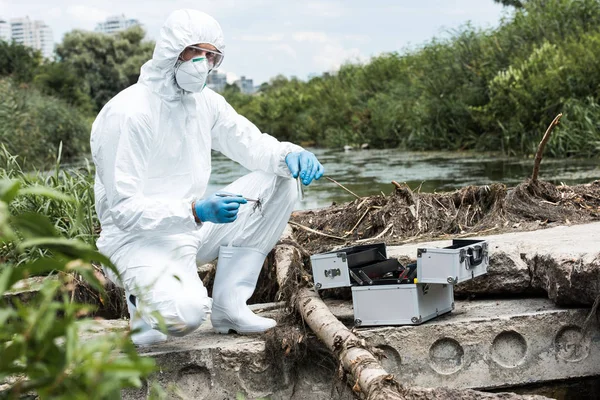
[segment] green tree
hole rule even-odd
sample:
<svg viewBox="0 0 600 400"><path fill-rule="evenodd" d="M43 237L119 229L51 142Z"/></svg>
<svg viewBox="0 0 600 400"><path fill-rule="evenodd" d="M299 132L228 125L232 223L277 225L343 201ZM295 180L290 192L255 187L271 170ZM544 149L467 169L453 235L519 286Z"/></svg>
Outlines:
<svg viewBox="0 0 600 400"><path fill-rule="evenodd" d="M95 107L85 90L85 83L83 78L75 73L72 67L67 64L59 62L52 62L44 65L35 76L33 81L35 85L42 93L59 98L68 104L76 107L82 112L89 115Z"/></svg>
<svg viewBox="0 0 600 400"><path fill-rule="evenodd" d="M65 160L70 160L89 151L89 136L90 124L78 109L56 98L44 95L34 88L21 87L17 85L10 79L0 79L0 135L0 142L6 146L9 152L19 156L25 168L38 167L46 167L53 164L61 141L63 145L63 156Z"/></svg>
<svg viewBox="0 0 600 400"><path fill-rule="evenodd" d="M144 41L145 32L139 27L133 27L115 35L107 35L95 32L88 32L76 30L66 34L63 41L56 49L60 62L72 69L76 75L83 79L85 91L92 100L97 112L109 100L120 91L133 84L137 81L141 65L151 58L154 45L151 41Z"/></svg>
<svg viewBox="0 0 600 400"><path fill-rule="evenodd" d="M506 6L511 6L515 7L520 8L524 6L523 1L519 0L493 0L497 3L500 3Z"/></svg>
<svg viewBox="0 0 600 400"><path fill-rule="evenodd" d="M27 83L32 81L35 74L42 61L42 56L40 52L29 47L24 46L15 42L7 42L0 39L0 77L10 77L19 83Z"/></svg>
<svg viewBox="0 0 600 400"><path fill-rule="evenodd" d="M356 145L367 142L373 147L402 147L421 150L449 150L466 149L501 150L508 154L533 154L539 142L539 135L559 111L566 111L562 126L571 126L578 135L563 135L559 128L547 150L555 156L585 155L592 156L600 152L598 130L593 123L580 120L594 116L600 103L600 73L599 69L600 9L598 0L528 0L509 3L519 7L505 17L498 28L491 30L476 29L468 24L454 31L446 39L436 39L402 53L383 54L364 64L347 64L335 73L322 75L305 82L280 77L261 87L259 94L254 96L226 92L225 96L233 102L238 111L256 123L261 129L282 139L320 146Z"/></svg>

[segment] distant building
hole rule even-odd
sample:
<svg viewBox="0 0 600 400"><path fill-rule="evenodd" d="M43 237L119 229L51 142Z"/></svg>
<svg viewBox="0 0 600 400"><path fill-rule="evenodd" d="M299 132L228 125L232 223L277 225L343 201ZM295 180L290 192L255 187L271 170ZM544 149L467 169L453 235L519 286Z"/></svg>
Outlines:
<svg viewBox="0 0 600 400"><path fill-rule="evenodd" d="M11 32L11 39L20 44L39 50L45 58L50 58L53 56L54 48L54 42L52 29L42 21L31 21L28 16L24 18L16 18L10 20Z"/></svg>
<svg viewBox="0 0 600 400"><path fill-rule="evenodd" d="M235 81L234 84L238 86L239 87L241 92L245 94L254 94L256 91L253 84L253 80L252 79L248 79L244 76L243 75L240 79Z"/></svg>
<svg viewBox="0 0 600 400"><path fill-rule="evenodd" d="M107 18L105 22L98 23L95 29L96 32L100 32L106 34L113 34L127 29L134 26L141 26L140 22L135 19L127 19L124 14L119 16L111 16Z"/></svg>
<svg viewBox="0 0 600 400"><path fill-rule="evenodd" d="M219 93L223 92L227 84L227 78L225 73L221 73L217 70L213 70L208 76L207 81L207 86L213 90Z"/></svg>
<svg viewBox="0 0 600 400"><path fill-rule="evenodd" d="M3 40L8 42L11 41L11 27L9 22L0 18L0 40Z"/></svg>

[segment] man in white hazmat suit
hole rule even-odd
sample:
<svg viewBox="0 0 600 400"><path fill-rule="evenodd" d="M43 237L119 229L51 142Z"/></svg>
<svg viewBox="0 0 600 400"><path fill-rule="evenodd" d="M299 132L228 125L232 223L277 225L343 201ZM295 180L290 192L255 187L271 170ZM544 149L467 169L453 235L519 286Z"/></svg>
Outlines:
<svg viewBox="0 0 600 400"><path fill-rule="evenodd" d="M102 229L97 245L100 251L109 256L119 271L126 292L134 343L140 346L165 341L167 336L158 329L162 317L169 335L180 336L193 332L209 315L216 332L259 333L275 326L275 321L255 315L245 303L253 293L266 255L275 245L287 223L297 196L296 176L306 185L323 175L324 169L313 154L291 143L281 142L261 132L249 121L235 112L225 99L205 86L208 73L219 66L224 54L224 38L219 24L209 15L192 9L172 12L162 28L151 60L143 65L138 83L124 90L106 104L93 124L91 136L92 155L96 168L95 186L96 206ZM222 190L233 195L204 196L211 171L211 149L217 150L252 171ZM219 257L211 300L197 274L196 261L207 262ZM256 210L245 198L261 199L263 210ZM117 278L108 271L109 277L116 282Z"/></svg>

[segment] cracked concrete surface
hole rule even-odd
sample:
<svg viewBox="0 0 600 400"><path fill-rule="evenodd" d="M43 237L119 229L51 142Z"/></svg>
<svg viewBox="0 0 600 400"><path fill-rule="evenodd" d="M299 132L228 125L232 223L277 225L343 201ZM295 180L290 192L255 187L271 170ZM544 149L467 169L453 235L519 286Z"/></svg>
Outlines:
<svg viewBox="0 0 600 400"><path fill-rule="evenodd" d="M485 294L490 295L537 295L545 292L551 300L560 305L591 305L600 293L600 222L580 225L564 226L529 232L521 232L482 237L489 241L491 254L488 274L460 284L455 287L455 295ZM388 256L398 258L405 262L416 261L417 248L426 247L444 247L450 245L451 240L440 241L388 247Z"/></svg>
<svg viewBox="0 0 600 400"><path fill-rule="evenodd" d="M214 333L209 321L197 331L183 338L171 338L165 343L140 349L141 354L154 357L161 371L152 377L170 392L169 398L178 399L256 399L260 398L300 400L307 399L355 399L347 385L340 383L335 366L324 359L314 358L293 362L284 358L275 359L267 348L264 335L244 336L232 334L222 335ZM283 311L276 309L276 304L252 306L254 310L264 316L280 318ZM123 399L146 399L148 394L148 386L138 390L128 390L123 393Z"/></svg>
<svg viewBox="0 0 600 400"><path fill-rule="evenodd" d="M454 312L418 326L359 328L356 333L386 356L381 360L384 368L395 375L401 383L425 387L438 387L488 389L521 385L569 378L600 375L600 337L596 324L587 333L581 330L587 309L560 309L547 299L512 299L504 300L458 301ZM182 398L233 399L240 393L251 399L266 397L273 399L355 399L347 387L339 384L335 363L322 354L318 357L308 356L302 360L291 360L280 354L276 357L267 349L264 336L219 335L212 333L210 323L185 338L170 338L168 342L141 350L142 353L154 357L161 370L154 378ZM333 301L328 303L333 313L343 322L351 324L353 320L352 304L342 301ZM123 399L146 399L148 388L126 392ZM279 311L272 309L261 314L277 317Z"/></svg>
<svg viewBox="0 0 600 400"><path fill-rule="evenodd" d="M358 330L358 334L366 339L369 344L382 350L386 356L383 362L384 368L395 374L400 382L423 387L439 387L491 389L497 387L507 387L575 377L594 376L600 374L600 333L596 324L586 332L582 332L582 325L587 315L588 309L560 309L547 299L512 299L496 300L458 301L453 312L419 326L364 328ZM342 320L351 321L353 317L351 308L340 302L331 306Z"/></svg>

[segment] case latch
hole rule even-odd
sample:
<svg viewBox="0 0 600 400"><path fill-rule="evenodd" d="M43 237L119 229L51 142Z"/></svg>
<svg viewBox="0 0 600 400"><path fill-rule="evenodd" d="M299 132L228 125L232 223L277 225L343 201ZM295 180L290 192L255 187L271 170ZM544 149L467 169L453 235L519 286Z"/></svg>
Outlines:
<svg viewBox="0 0 600 400"><path fill-rule="evenodd" d="M330 270L325 270L324 273L325 277L335 278L337 276L341 276L341 270L339 269L328 269Z"/></svg>

